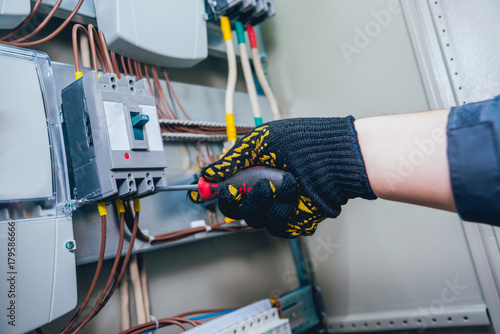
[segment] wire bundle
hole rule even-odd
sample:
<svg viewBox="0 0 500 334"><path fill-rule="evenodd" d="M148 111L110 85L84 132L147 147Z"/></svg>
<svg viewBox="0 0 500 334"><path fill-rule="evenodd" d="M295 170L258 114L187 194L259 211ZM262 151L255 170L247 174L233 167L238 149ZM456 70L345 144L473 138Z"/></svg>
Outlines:
<svg viewBox="0 0 500 334"><path fill-rule="evenodd" d="M101 201L98 205L99 212L101 216L102 225L101 238L101 246L97 266L91 286L83 302L76 313L67 325L62 329L61 334L70 333L74 334L80 332L87 323L89 322L99 313L109 300L118 286L125 272L132 253L138 229L139 215L140 206L136 211L134 219L131 228L131 234L129 246L126 254L120 265L121 256L123 249L124 241L125 211L122 200L117 200L116 203L119 216L120 231L119 242L112 268L104 288L88 315L79 324L75 325L88 304L91 298L100 275L104 259L106 239L106 220L107 212L105 204Z"/></svg>
<svg viewBox="0 0 500 334"><path fill-rule="evenodd" d="M0 43L20 47L32 47L41 44L50 40L56 36L67 26L77 13L83 3L84 0L79 0L75 7L69 15L57 29L48 35L38 40L28 42L24 42L38 34L47 24L53 17L60 6L63 0L58 0L43 21L31 32L17 39L12 39L19 32L28 25L38 10L43 0L37 0L28 16L12 31L4 36L0 37Z"/></svg>
<svg viewBox="0 0 500 334"><path fill-rule="evenodd" d="M226 314L232 312L236 310L235 308L222 308L220 309L212 309L193 311L187 312L168 318L160 319L156 321L153 321L142 324L140 324L129 329L121 332L120 334L144 334L149 333L160 328L172 325L175 325L185 330L189 329L183 324L188 324L194 327L198 326L204 323L199 320L215 317ZM186 316L191 315L195 315L197 314L204 314L204 315L192 318L187 319Z"/></svg>
<svg viewBox="0 0 500 334"><path fill-rule="evenodd" d="M138 228L137 235L137 239L143 242L153 245L163 244L181 240L195 235L200 233L204 233L213 231L224 232L249 233L253 233L261 231L245 226L224 226L227 222L219 222L214 224L203 226L190 228L153 236L149 236L143 233L140 228ZM125 221L130 230L133 226L133 222L136 221L129 202L125 200L124 204L125 208Z"/></svg>

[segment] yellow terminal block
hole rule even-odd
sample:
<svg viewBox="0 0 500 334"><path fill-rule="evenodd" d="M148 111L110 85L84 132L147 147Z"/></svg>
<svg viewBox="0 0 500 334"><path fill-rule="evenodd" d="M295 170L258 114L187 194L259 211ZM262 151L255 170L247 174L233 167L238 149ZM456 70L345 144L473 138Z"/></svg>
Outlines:
<svg viewBox="0 0 500 334"><path fill-rule="evenodd" d="M107 215L107 211L105 202L100 202L98 203L98 207L99 215L101 216L105 216Z"/></svg>
<svg viewBox="0 0 500 334"><path fill-rule="evenodd" d="M121 199L117 199L115 203L116 203L117 210L119 214L124 213L125 213L125 210L123 202Z"/></svg>
<svg viewBox="0 0 500 334"><path fill-rule="evenodd" d="M80 70L80 72L75 72L75 80L77 80L83 76L83 74Z"/></svg>
<svg viewBox="0 0 500 334"><path fill-rule="evenodd" d="M135 198L134 200L133 198L134 212L139 212L141 211L141 207L140 200L137 198Z"/></svg>

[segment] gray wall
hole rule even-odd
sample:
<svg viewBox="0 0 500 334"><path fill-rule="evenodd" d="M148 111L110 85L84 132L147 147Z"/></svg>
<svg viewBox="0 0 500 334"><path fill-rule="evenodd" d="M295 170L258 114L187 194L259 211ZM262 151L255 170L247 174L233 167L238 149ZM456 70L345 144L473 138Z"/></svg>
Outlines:
<svg viewBox="0 0 500 334"><path fill-rule="evenodd" d="M425 208L379 200L374 201L353 200L348 203L339 217L321 223L315 236L308 239L320 285L322 289L331 330L339 330L338 324L367 320L371 327L380 318L389 328L389 321L417 316L423 311L442 319L447 312L485 307L462 229L457 215ZM427 110L428 105L403 14L398 1L378 0L351 1L329 0L303 1L276 0L278 16L263 25L264 37L269 58L269 74L283 110L287 116L343 116L351 114L357 118L379 115ZM439 301L446 282L455 280L468 287L454 302L446 303L445 308L436 313L429 309L432 302ZM378 24L374 13L391 11L382 24ZM359 36L365 29L369 30L368 39ZM346 57L342 49L355 52Z"/></svg>

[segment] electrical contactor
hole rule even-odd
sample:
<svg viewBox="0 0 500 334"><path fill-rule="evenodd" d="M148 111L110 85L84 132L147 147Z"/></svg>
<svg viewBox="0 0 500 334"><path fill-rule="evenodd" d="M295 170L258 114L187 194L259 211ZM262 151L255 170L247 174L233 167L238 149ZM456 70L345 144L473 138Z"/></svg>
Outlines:
<svg viewBox="0 0 500 334"><path fill-rule="evenodd" d="M100 76L93 70L62 90L62 102L63 126L67 153L72 195L79 205L91 202L122 197L140 197L153 193L157 187L166 185L165 173L166 161L154 97L151 94L146 79L135 81L133 77L125 76L120 79L114 74L104 74Z"/></svg>

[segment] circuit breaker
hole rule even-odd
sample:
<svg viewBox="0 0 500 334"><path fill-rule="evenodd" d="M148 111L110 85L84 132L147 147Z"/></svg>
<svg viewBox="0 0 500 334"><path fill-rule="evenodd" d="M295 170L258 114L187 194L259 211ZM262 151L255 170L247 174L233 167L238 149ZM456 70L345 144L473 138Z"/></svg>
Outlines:
<svg viewBox="0 0 500 334"><path fill-rule="evenodd" d="M155 101L149 90L146 79L135 81L133 77L125 76L120 79L114 74L104 74L99 77L96 71L88 73L62 90L62 104L63 124L70 177L72 196L79 204L84 204L107 199L126 197L141 197L154 192L157 186L166 186L165 171L166 161Z"/></svg>

